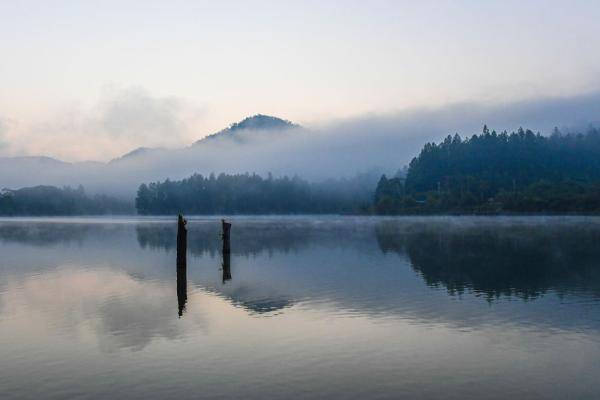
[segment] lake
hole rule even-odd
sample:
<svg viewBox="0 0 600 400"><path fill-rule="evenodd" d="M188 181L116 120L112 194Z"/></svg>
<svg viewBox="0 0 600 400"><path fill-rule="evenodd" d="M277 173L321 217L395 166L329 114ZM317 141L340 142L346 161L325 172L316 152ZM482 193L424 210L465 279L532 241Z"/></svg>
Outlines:
<svg viewBox="0 0 600 400"><path fill-rule="evenodd" d="M600 218L579 217L418 217L412 218L308 217L231 217L231 257L221 255L220 219L205 217L189 218L187 271L176 269L176 218L31 218L0 220L0 399L231 399L508 399L600 399Z"/></svg>

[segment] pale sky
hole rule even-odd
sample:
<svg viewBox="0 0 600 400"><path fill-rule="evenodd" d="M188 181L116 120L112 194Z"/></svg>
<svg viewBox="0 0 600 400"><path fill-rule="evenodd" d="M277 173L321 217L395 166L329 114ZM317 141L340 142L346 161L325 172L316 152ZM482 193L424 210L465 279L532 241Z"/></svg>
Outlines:
<svg viewBox="0 0 600 400"><path fill-rule="evenodd" d="M0 0L0 155L49 155L68 160L106 160L140 146L183 146L256 112L274 115L307 125L371 113L391 113L409 108L437 106L459 102L500 102L552 96L567 96L596 91L600 88L600 2L594 1L258 1L28 1Z"/></svg>

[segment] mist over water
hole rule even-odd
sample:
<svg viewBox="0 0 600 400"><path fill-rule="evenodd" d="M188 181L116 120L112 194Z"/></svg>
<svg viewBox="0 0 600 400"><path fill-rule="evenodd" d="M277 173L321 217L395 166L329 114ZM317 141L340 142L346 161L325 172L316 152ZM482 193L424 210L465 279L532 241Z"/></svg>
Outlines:
<svg viewBox="0 0 600 400"><path fill-rule="evenodd" d="M129 398L210 398L274 398L285 397L322 398L505 398L508 394L517 398L596 398L600 393L597 383L600 336L600 284L599 263L600 219L583 217L388 217L233 217L231 256L227 261L221 253L219 218L188 218L188 260L184 277L176 267L176 223L170 218L0 219L0 356L3 372L0 378L1 398L106 398L127 392Z"/></svg>

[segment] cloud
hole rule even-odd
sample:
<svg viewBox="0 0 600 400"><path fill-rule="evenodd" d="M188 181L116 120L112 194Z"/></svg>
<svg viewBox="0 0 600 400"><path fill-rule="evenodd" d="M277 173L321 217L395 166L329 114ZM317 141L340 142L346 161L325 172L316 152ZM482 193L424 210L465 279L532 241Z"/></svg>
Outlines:
<svg viewBox="0 0 600 400"><path fill-rule="evenodd" d="M0 150L4 147L6 146L5 139L5 129L6 129L2 120L0 120Z"/></svg>
<svg viewBox="0 0 600 400"><path fill-rule="evenodd" d="M186 125L182 115L186 106L184 101L175 97L154 97L141 87L134 87L112 92L102 100L90 122L98 130L113 137L143 140L148 143L171 145L182 144L185 137Z"/></svg>
<svg viewBox="0 0 600 400"><path fill-rule="evenodd" d="M8 147L8 141L7 136L9 128L8 125L8 121L4 120L5 119L0 118L0 152L1 152L6 148Z"/></svg>
<svg viewBox="0 0 600 400"><path fill-rule="evenodd" d="M47 155L73 161L108 159L119 156L125 152L141 146L158 147L174 147L181 146L190 141L191 127L198 119L203 117L203 110L193 106L183 99L170 96L164 97L154 95L140 87L115 88L111 87L104 90L96 104L88 107L77 104L64 108L42 121L23 121L10 138L11 153L31 155Z"/></svg>

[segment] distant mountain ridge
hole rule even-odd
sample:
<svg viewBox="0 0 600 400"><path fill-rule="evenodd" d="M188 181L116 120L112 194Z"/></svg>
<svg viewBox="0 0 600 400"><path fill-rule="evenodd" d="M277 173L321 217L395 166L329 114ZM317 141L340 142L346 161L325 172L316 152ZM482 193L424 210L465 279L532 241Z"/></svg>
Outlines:
<svg viewBox="0 0 600 400"><path fill-rule="evenodd" d="M311 130L286 120L262 114L258 114L239 121L193 144L176 148L139 147L107 162L63 162L46 157L0 158L0 188L16 189L41 185L58 187L83 185L90 195L104 194L126 200L133 199L141 183L182 180L195 174L237 174L254 173L261 176L300 176L307 181L349 177L376 167L380 170L381 151L370 149L365 154L364 147L343 141L343 145L339 143L338 135L317 135ZM384 151L390 151L391 147L386 143Z"/></svg>
<svg viewBox="0 0 600 400"><path fill-rule="evenodd" d="M290 121L276 117L262 114L257 114L246 118L238 122L233 123L228 127L217 132L209 135L191 144L188 148L192 148L211 140L220 139L232 139L241 143L243 139L240 133L250 131L284 131L297 128L301 128L301 126ZM109 163L113 163L135 158L141 157L168 150L164 148L154 148L141 146L109 161Z"/></svg>
<svg viewBox="0 0 600 400"><path fill-rule="evenodd" d="M166 149L161 147L154 148L148 147L138 147L131 151L113 159L108 162L113 163L127 160L133 158L141 157L163 151L166 151Z"/></svg>
<svg viewBox="0 0 600 400"><path fill-rule="evenodd" d="M0 164L4 162L9 162L36 163L50 165L69 165L73 163L66 162L55 158L45 156L17 156L11 157L7 156L5 157L0 157Z"/></svg>
<svg viewBox="0 0 600 400"><path fill-rule="evenodd" d="M157 147L139 147L107 162L95 161L69 162L46 156L0 156L0 189L5 188L14 189L44 185L61 187L67 185L74 187L82 184L93 193L126 193L129 197L141 182L157 179L174 178L182 178L193 172L223 168L216 166L219 159L212 157L212 152L204 149L204 145L212 142L216 139L228 140L242 147L249 142L245 139L270 131L276 136L281 132L288 131L301 126L283 119L258 113L233 124L226 128L184 147L172 149Z"/></svg>
<svg viewBox="0 0 600 400"><path fill-rule="evenodd" d="M300 128L301 126L280 118L261 114L257 114L246 118L239 122L233 123L229 127L201 139L192 144L193 147L208 140L212 140L220 138L230 138L236 140L241 139L240 133L244 131L274 131L278 130L283 131L296 128Z"/></svg>

